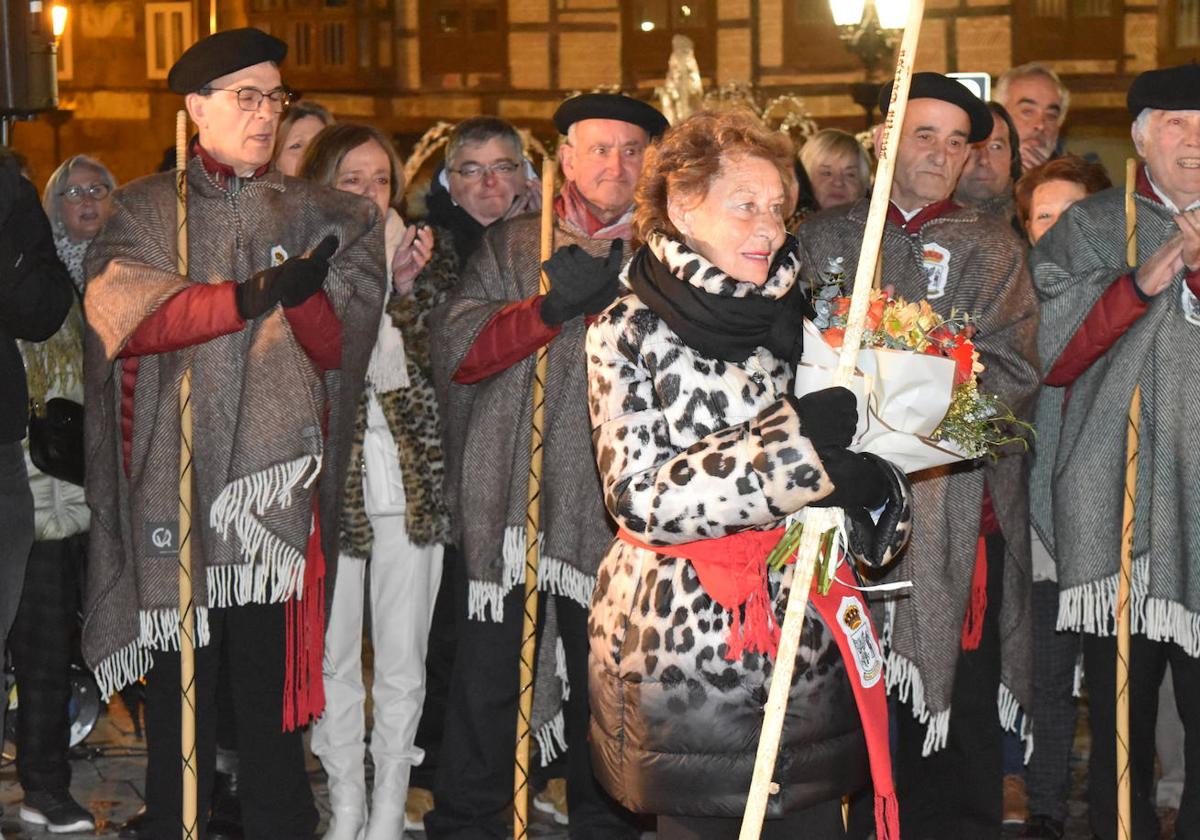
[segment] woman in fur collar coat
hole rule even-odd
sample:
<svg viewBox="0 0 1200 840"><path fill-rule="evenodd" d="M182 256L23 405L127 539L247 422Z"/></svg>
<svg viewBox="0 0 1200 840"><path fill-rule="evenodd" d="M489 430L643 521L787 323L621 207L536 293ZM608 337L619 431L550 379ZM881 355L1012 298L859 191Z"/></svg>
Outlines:
<svg viewBox="0 0 1200 840"><path fill-rule="evenodd" d="M889 562L907 535L906 483L901 473L885 461L847 451L857 417L853 396L844 389L829 389L797 399L791 393L807 302L798 286L796 243L784 230L784 207L792 176L792 144L747 112L700 113L672 129L648 155L638 188L635 226L646 243L626 269L627 292L591 325L587 342L590 408L606 506L621 528L600 568L589 621L593 751L599 779L616 798L635 811L658 814L659 838L735 838L746 802L791 572L768 572L764 562L787 516L807 506L839 506L851 511L883 507L890 528L867 554L875 562ZM882 839L895 824L879 657L862 602L851 588L835 583L833 611L822 610L815 592L805 620L775 777L780 791L771 798L763 837L841 838L840 799L874 781Z"/></svg>

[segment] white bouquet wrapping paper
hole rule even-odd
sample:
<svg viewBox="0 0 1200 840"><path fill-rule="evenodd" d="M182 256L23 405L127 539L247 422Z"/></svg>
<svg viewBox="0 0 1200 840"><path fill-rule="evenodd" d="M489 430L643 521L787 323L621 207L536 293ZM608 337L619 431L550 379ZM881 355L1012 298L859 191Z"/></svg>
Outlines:
<svg viewBox="0 0 1200 840"><path fill-rule="evenodd" d="M853 378L848 386L857 398L859 418L850 449L855 452L868 452L893 462L908 474L966 459L969 455L950 441L934 440L931 436L945 417L951 403L956 362L950 359L921 353L883 348L860 349ZM831 386L840 351L827 344L817 327L806 319L803 360L797 367L794 394L799 397Z"/></svg>

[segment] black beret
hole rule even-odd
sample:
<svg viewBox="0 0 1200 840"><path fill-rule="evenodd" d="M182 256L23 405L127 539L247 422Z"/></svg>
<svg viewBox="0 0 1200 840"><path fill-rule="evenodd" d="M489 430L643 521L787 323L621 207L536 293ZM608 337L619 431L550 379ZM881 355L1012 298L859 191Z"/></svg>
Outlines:
<svg viewBox="0 0 1200 840"><path fill-rule="evenodd" d="M992 113L986 103L958 81L936 72L920 72L913 75L908 99L930 98L945 101L959 107L968 114L970 125L968 143L977 143L987 139L991 135L994 125ZM881 114L886 117L889 108L894 80L887 83L880 92L879 105Z"/></svg>
<svg viewBox="0 0 1200 840"><path fill-rule="evenodd" d="M176 94L186 94L195 92L217 78L263 62L281 63L287 54L287 43L255 28L236 28L215 33L191 45L173 65L168 74L168 86Z"/></svg>
<svg viewBox="0 0 1200 840"><path fill-rule="evenodd" d="M1200 66L1193 62L1189 64L1147 71L1142 73L1135 78L1127 94L1127 105L1130 115L1136 118L1144 108L1163 110L1200 110Z"/></svg>
<svg viewBox="0 0 1200 840"><path fill-rule="evenodd" d="M553 118L557 130L564 136L574 122L589 119L607 119L627 122L643 128L652 139L659 136L669 127L666 118L654 107L642 101L619 94L597 93L588 93L572 97L561 104L556 111Z"/></svg>

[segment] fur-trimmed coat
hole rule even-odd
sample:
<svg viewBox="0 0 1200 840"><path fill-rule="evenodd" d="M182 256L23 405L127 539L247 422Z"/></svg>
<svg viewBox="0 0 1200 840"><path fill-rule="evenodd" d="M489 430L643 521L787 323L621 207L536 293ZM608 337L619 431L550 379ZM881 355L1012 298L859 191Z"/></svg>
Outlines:
<svg viewBox="0 0 1200 840"><path fill-rule="evenodd" d="M761 346L741 364L709 359L690 347L634 294L628 292L595 321L587 336L589 395L594 440L607 509L623 529L645 544L670 545L781 525L784 516L828 495L833 487L789 402L780 398L791 390L795 370ZM730 614L705 592L691 562L635 546L617 538L600 566L589 622L593 765L602 784L629 809L648 813L735 817L744 811L773 668L770 658L749 652L733 663L724 659ZM795 811L858 789L868 779L867 751L851 686L835 638L811 604L806 613L775 777L782 791L769 800L769 817ZM657 239L660 256L678 278L729 295L729 277L670 240ZM793 260L756 294L780 296L794 283L799 261ZM789 590L782 574L770 573L770 587L776 618L781 624Z"/></svg>

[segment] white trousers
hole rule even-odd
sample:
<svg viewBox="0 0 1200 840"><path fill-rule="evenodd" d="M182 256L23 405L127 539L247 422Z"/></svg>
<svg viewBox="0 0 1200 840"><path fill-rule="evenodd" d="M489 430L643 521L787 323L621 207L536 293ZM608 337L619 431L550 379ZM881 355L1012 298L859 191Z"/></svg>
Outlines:
<svg viewBox="0 0 1200 840"><path fill-rule="evenodd" d="M362 642L365 597L369 591L372 644L374 649L373 717L371 752L378 774L384 768L404 774L394 781L401 791L407 788L408 770L423 759L423 753L413 745L425 695L425 661L433 609L441 577L443 546L418 547L408 541L403 516L372 517L374 544L370 563L343 558L339 563L331 613L325 641L324 670L326 710L313 727L312 748L332 775L344 766L352 773L363 765L365 726Z"/></svg>
<svg viewBox="0 0 1200 840"><path fill-rule="evenodd" d="M425 662L433 610L442 574L443 545L415 546L408 538L405 525L403 489L395 447L375 399L369 402L367 434L364 441L366 510L373 529L373 548L369 563L342 557L338 564L331 614L326 634L323 670L327 709L313 726L312 747L330 776L331 792L340 780L358 787L363 773L365 725L362 643L365 598L370 597L370 630L374 653L373 720L371 752L375 768L376 803L383 786L387 797L403 804L411 767L422 762L423 752L413 745L425 696Z"/></svg>

